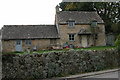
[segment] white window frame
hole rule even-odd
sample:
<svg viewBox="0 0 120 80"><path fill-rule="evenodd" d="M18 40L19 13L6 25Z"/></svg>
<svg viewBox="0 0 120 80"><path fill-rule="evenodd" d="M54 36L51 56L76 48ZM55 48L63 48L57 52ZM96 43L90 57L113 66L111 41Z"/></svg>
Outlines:
<svg viewBox="0 0 120 80"><path fill-rule="evenodd" d="M69 41L75 41L75 34L69 34Z"/></svg>

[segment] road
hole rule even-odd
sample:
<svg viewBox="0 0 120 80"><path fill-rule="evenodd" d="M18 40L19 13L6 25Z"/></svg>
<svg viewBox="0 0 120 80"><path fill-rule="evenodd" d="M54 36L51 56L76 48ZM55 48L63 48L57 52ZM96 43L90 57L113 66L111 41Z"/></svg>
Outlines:
<svg viewBox="0 0 120 80"><path fill-rule="evenodd" d="M92 76L84 77L87 78L120 78L120 71L115 71L117 72L113 72L101 74Z"/></svg>

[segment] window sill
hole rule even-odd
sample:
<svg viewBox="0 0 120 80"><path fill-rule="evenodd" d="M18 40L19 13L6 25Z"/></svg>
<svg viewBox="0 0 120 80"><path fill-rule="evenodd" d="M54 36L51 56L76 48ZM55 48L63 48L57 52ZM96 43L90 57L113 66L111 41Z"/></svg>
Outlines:
<svg viewBox="0 0 120 80"><path fill-rule="evenodd" d="M71 42L75 42L75 40L68 40Z"/></svg>

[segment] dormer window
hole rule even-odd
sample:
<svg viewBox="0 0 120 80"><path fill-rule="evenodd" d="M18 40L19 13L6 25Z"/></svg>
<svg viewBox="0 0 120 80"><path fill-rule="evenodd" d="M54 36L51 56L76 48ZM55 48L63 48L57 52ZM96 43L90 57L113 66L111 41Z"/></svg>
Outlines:
<svg viewBox="0 0 120 80"><path fill-rule="evenodd" d="M75 23L75 21L68 21L68 27L74 27Z"/></svg>
<svg viewBox="0 0 120 80"><path fill-rule="evenodd" d="M91 23L91 27L97 27L97 21L92 21Z"/></svg>

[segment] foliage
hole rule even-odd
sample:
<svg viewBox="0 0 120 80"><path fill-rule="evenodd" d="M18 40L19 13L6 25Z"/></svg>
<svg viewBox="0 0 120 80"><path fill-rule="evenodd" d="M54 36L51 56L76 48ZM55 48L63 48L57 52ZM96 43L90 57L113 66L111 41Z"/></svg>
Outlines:
<svg viewBox="0 0 120 80"><path fill-rule="evenodd" d="M115 42L115 46L118 46L120 43L120 34L119 34Z"/></svg>
<svg viewBox="0 0 120 80"><path fill-rule="evenodd" d="M119 34L115 42L115 46L117 47L118 51L120 51L120 34Z"/></svg>
<svg viewBox="0 0 120 80"><path fill-rule="evenodd" d="M94 11L92 3L93 4L92 2L87 3L85 2L63 2L61 3L60 4L60 8L64 11Z"/></svg>
<svg viewBox="0 0 120 80"><path fill-rule="evenodd" d="M117 24L119 20L120 15L119 12L120 14L119 8L120 10L120 2L105 2L107 3L103 2L101 3L95 3L95 6L96 10L103 20L104 20L105 24L106 32L109 32L107 33L112 32L113 32L112 28L111 30L111 25L115 23ZM113 26L116 27L118 26ZM114 32L115 32L116 31L114 31Z"/></svg>
<svg viewBox="0 0 120 80"><path fill-rule="evenodd" d="M113 23L111 27L111 30L115 33L117 34L120 33L120 22L116 23Z"/></svg>
<svg viewBox="0 0 120 80"><path fill-rule="evenodd" d="M118 32L118 27L116 23L113 23L111 27L111 28L114 33Z"/></svg>
<svg viewBox="0 0 120 80"><path fill-rule="evenodd" d="M64 2L60 3L60 7L62 10L63 11L97 11L97 12L101 17L104 21L105 23L106 32L108 33L113 32L117 31L116 30L116 28L115 30L116 26L115 26L114 30L116 31L114 31L112 30L113 26L112 24L113 24L114 23L118 23L120 18L120 13L119 15L120 11L120 1L118 2L93 2L95 3L91 2ZM112 29L111 26L111 25L112 25ZM118 27L120 26L117 26L117 28ZM120 33L120 30L119 31Z"/></svg>

